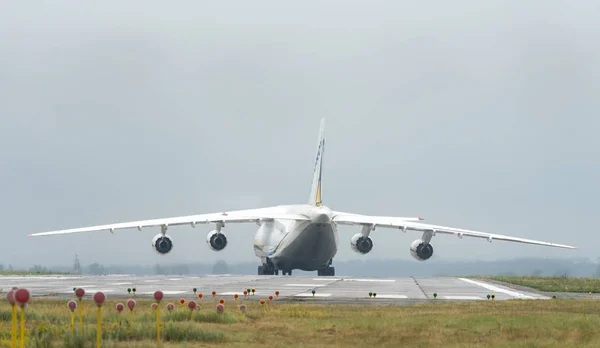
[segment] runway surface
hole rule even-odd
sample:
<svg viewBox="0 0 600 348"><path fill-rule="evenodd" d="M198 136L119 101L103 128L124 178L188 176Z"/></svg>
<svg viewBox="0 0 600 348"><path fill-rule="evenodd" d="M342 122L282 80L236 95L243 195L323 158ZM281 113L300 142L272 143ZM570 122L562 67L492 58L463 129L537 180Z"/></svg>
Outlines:
<svg viewBox="0 0 600 348"><path fill-rule="evenodd" d="M110 298L124 298L129 296L127 288L136 288L136 297L151 297L155 290L162 290L167 298L184 298L189 299L194 297L193 288L197 288L197 294L202 293L205 299L212 299L212 291L217 291L217 298L224 298L229 302L236 293L243 299L243 290L255 287L256 293L248 299L255 300L265 299L279 290L279 301L308 301L334 303L384 303L409 304L434 300L434 293L438 293L436 300L466 301L475 300L487 300L487 294L494 294L496 300L517 299L549 299L550 297L477 280L449 277L421 278L374 278L352 277L261 276L239 275L160 276L113 275L104 276L0 276L0 287L4 293L13 286L27 288L34 297L73 298L73 288L81 287L86 290L86 297L91 297L96 291L103 291ZM376 292L376 298L369 298L369 292ZM315 291L314 297L311 290Z"/></svg>

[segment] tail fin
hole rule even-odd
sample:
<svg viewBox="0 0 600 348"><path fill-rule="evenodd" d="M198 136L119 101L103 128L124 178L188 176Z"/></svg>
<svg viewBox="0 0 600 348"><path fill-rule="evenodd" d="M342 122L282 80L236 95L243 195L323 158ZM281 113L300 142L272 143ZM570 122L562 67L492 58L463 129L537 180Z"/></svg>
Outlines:
<svg viewBox="0 0 600 348"><path fill-rule="evenodd" d="M324 117L321 121L319 134L318 141L318 146L316 155L315 164L313 175L311 191L309 199L309 204L314 205L322 205L321 186L323 165L324 149L325 144L324 131L325 121Z"/></svg>

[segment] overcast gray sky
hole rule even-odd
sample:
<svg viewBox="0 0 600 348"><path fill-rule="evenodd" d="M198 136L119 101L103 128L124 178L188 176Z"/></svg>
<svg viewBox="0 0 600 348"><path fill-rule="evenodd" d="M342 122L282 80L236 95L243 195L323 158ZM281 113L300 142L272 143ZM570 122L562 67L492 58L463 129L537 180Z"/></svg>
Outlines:
<svg viewBox="0 0 600 348"><path fill-rule="evenodd" d="M256 225L227 225L229 247L219 254L207 249L205 238L210 226L173 228L174 252L162 258L149 245L157 231L123 231L111 236L108 232L28 239L28 233L98 224L307 202L320 118L326 117L326 148L323 199L333 209L367 214L426 217L427 222L576 245L579 251L439 236L434 238L435 258L458 259L529 257L598 257L597 221L600 174L599 144L600 76L599 13L596 1L492 1L325 1L282 2L278 1L180 2L115 1L87 2L60 1L28 3L16 1L0 3L0 158L4 167L0 173L3 246L0 264L69 264L77 251L83 263L129 263L239 261L257 261L251 246ZM341 227L339 259L410 258L408 246L419 234L380 229L373 233L375 247L367 257L352 253L348 241L358 228Z"/></svg>

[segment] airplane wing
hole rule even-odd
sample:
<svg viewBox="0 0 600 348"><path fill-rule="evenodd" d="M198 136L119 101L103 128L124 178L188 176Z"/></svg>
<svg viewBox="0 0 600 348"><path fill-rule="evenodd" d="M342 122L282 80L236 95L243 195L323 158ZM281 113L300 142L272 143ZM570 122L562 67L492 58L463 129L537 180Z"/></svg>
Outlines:
<svg viewBox="0 0 600 348"><path fill-rule="evenodd" d="M145 227L166 227L182 225L189 225L193 227L197 224L220 223L224 225L226 223L244 223L266 221L275 219L288 220L295 220L299 221L310 220L308 216L297 214L291 214L283 212L277 212L276 209L264 208L260 209L244 210L226 212L195 215L136 221L86 227L52 231L39 233L29 234L28 236L32 237L75 233L101 231L106 230L114 233L114 230L136 228L141 231Z"/></svg>
<svg viewBox="0 0 600 348"><path fill-rule="evenodd" d="M339 215L335 215L332 220L336 223L342 225L359 225L377 227L397 228L406 233L407 230L425 232L431 232L433 236L439 233L444 234L455 235L462 239L463 236L487 239L490 243L494 240L498 240L539 245L562 248L573 249L578 249L577 247L522 238L489 233L449 227L427 224L414 221L414 218L410 219L399 217L372 216L353 214L340 213Z"/></svg>

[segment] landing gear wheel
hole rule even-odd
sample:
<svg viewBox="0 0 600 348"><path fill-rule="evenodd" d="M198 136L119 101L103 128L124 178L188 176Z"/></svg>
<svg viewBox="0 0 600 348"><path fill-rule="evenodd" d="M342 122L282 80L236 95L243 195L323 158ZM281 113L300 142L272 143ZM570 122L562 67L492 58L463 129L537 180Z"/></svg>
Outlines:
<svg viewBox="0 0 600 348"><path fill-rule="evenodd" d="M321 270L318 270L318 276L335 276L335 268L331 266L329 266Z"/></svg>
<svg viewBox="0 0 600 348"><path fill-rule="evenodd" d="M276 274L277 270L276 271L272 265L267 264L265 265L258 266L258 275L272 275Z"/></svg>
<svg viewBox="0 0 600 348"><path fill-rule="evenodd" d="M291 276L292 274L292 270L289 270L285 271L287 270L282 270L282 275L284 275L285 277L286 274Z"/></svg>

